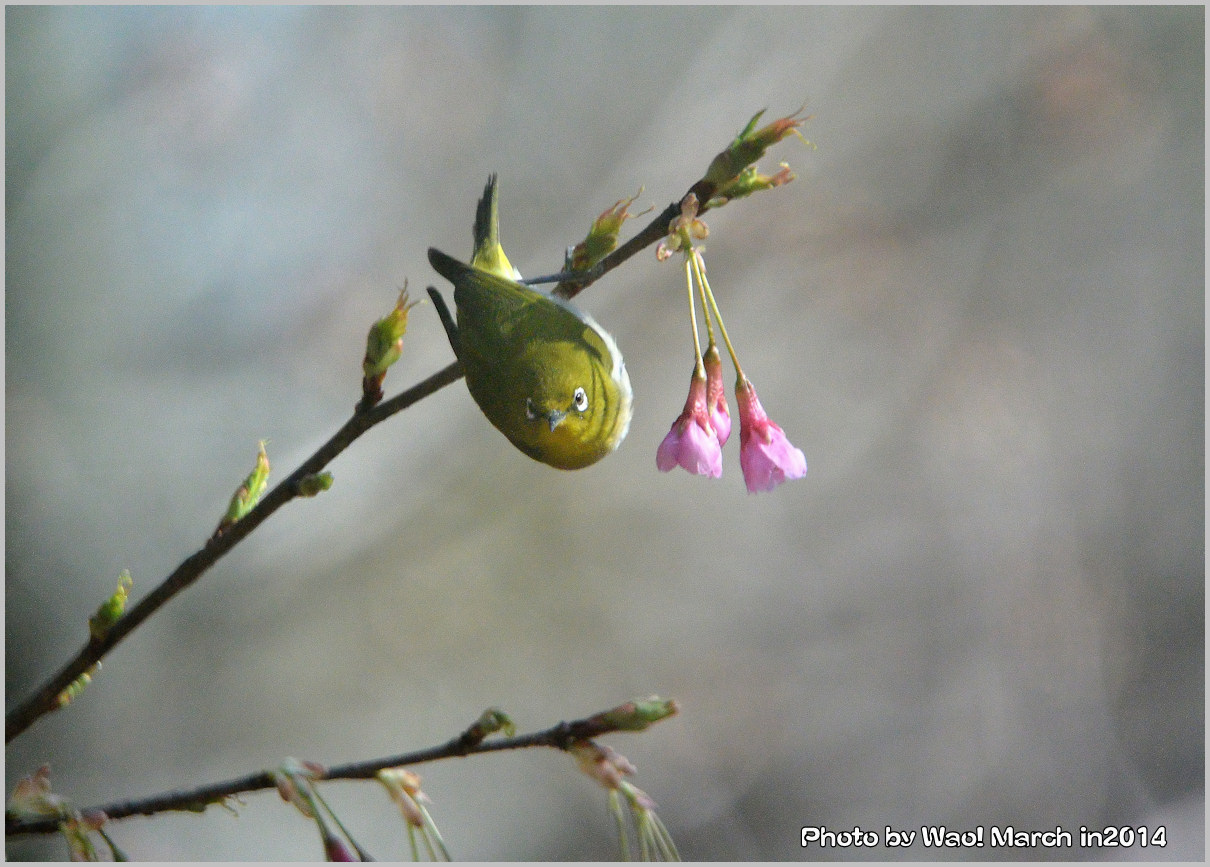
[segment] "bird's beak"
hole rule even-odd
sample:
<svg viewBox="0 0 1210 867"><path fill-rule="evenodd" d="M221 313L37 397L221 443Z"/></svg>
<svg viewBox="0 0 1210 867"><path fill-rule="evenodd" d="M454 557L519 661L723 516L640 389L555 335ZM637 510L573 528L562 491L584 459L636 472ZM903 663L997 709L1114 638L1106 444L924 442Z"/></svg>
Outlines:
<svg viewBox="0 0 1210 867"><path fill-rule="evenodd" d="M552 434L562 421L563 421L567 414L565 411L557 410L551 410L546 416L550 430Z"/></svg>

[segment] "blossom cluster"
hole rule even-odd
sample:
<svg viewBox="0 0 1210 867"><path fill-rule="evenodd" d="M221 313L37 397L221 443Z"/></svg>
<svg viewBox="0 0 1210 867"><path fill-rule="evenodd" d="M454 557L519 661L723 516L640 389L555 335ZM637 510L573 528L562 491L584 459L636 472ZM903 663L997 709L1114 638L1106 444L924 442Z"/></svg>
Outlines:
<svg viewBox="0 0 1210 867"><path fill-rule="evenodd" d="M781 427L768 417L750 380L744 375L722 322L713 294L706 279L701 250L682 236L694 338L695 364L684 408L657 449L656 462L659 470L667 472L678 466L693 474L719 478L722 473L722 448L729 438L732 424L723 381L721 357L714 337L711 312L721 331L737 373L735 393L740 423L740 464L748 492L770 491L785 481L806 476L807 464L803 452L789 441ZM693 287L695 277L706 316L710 344L704 354L700 351ZM698 228L694 234L705 235Z"/></svg>
<svg viewBox="0 0 1210 867"><path fill-rule="evenodd" d="M763 112L755 114L729 147L715 157L699 185L708 199L702 206L692 191L681 201L681 213L670 222L667 236L656 250L657 259L664 261L679 252L685 256L685 269L695 354L695 363L685 406L656 451L657 469L667 472L679 465L690 473L715 478L722 477L722 448L728 440L732 426L723 383L721 359L713 328L716 321L736 371L735 393L740 422L741 467L748 492L770 491L785 481L806 476L807 466L804 453L789 441L781 427L767 416L750 380L743 373L706 276L702 245L696 244L710 233L699 213L758 191L789 183L795 176L784 162L777 173L769 177L758 173L754 163L773 145L798 131L807 118L798 118L799 111L759 128L755 127ZM708 344L705 354L701 352L695 305L695 281L707 328Z"/></svg>

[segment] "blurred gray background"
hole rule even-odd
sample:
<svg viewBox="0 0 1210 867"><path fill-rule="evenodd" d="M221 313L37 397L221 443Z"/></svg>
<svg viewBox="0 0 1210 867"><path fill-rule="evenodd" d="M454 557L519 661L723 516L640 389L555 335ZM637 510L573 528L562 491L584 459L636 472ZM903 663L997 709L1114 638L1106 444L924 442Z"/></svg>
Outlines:
<svg viewBox="0 0 1210 867"><path fill-rule="evenodd" d="M119 648L77 704L40 722L7 750L6 787L48 760L56 789L84 805L225 779L297 756L335 764L444 742L494 704L530 731L651 693L678 698L683 713L645 733L604 739L630 759L686 857L697 859L1204 857L1204 14L1202 8L419 8L10 8L6 10L6 689L9 708L83 643L86 617L129 568L139 598L206 539L264 437L279 480L347 419L358 396L365 332L403 285L441 284L424 257L430 244L467 257L475 201L490 170L501 173L503 241L523 273L550 273L600 210L645 186L638 208L676 200L758 108L777 118L807 103L812 149L791 138L761 163L790 162L798 181L710 214L707 264L740 356L767 409L809 459L808 477L755 497L743 489L735 435L719 481L655 471L655 449L682 406L692 361L680 265L645 252L580 298L623 347L636 393L636 419L621 450L593 468L565 474L526 459L486 423L459 382L371 432L332 464L333 489L287 507ZM616 858L605 793L552 750L420 766L435 817L459 859ZM138 859L319 859L315 829L269 792L239 810L124 821L112 835ZM799 828L1012 825L1027 829L1166 825L1165 850L803 850ZM377 786L333 783L324 790L361 841L380 859L407 857L403 823ZM387 375L391 395L452 359L431 304L414 310L403 361ZM9 858L62 857L59 841L18 841Z"/></svg>

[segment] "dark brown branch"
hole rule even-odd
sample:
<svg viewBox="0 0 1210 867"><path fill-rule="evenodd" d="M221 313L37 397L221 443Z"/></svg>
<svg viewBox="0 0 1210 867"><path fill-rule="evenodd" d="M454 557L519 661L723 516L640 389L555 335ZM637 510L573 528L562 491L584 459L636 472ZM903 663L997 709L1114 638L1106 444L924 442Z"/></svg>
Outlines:
<svg viewBox="0 0 1210 867"><path fill-rule="evenodd" d="M576 743L618 731L635 730L611 724L607 711L572 722L561 722L547 729L517 736L483 740L470 736L471 729L442 745L382 758L329 767L321 780L352 780L371 779L383 769L415 765L455 757L544 746L565 751ZM275 788L276 784L272 771L265 770L222 782L205 785L190 790L162 793L145 798L99 805L79 811L85 814L102 812L111 820L170 811L202 811L208 806L237 795ZM6 812L6 836L55 833L60 821L56 816L27 821Z"/></svg>

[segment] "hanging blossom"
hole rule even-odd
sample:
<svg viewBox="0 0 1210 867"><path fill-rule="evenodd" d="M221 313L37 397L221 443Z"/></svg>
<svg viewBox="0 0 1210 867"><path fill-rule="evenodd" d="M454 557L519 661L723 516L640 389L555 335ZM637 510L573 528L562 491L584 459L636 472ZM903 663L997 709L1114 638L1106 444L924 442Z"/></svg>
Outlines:
<svg viewBox="0 0 1210 867"><path fill-rule="evenodd" d="M741 374L735 388L741 427L741 449L740 464L749 492L770 491L783 482L805 476L807 465L804 453L790 443L780 426L768 418L751 383Z"/></svg>
<svg viewBox="0 0 1210 867"><path fill-rule="evenodd" d="M656 451L657 468L666 473L678 465L693 474L719 478L722 472L721 448L728 440L732 424L722 379L721 358L713 332L716 321L737 374L735 391L740 419L741 467L748 492L770 491L786 480L804 477L808 468L803 452L791 444L781 427L771 420L765 412L750 381L743 373L707 279L701 246L694 246L693 240L706 237L708 229L697 216L697 199L691 192L682 203L682 214L670 223L668 239L660 245L656 256L664 260L676 252L685 252L685 267L695 353L695 365L685 406ZM708 336L708 346L704 355L700 348L694 287L695 282L701 299Z"/></svg>
<svg viewBox="0 0 1210 867"><path fill-rule="evenodd" d="M679 465L692 474L703 475L715 478L721 477L722 467L721 439L707 411L707 376L703 370L695 370L683 412L675 421L657 450L656 463L660 471L667 472Z"/></svg>
<svg viewBox="0 0 1210 867"><path fill-rule="evenodd" d="M630 761L610 747L601 745L591 740L580 740L572 743L567 751L575 758L580 769L609 792L610 811L614 816L619 837L622 860L629 861L633 853L626 832L628 813L637 833L640 859L646 861L681 861L680 854L668 830L655 811L657 806L648 794L623 778L635 773L635 767Z"/></svg>

